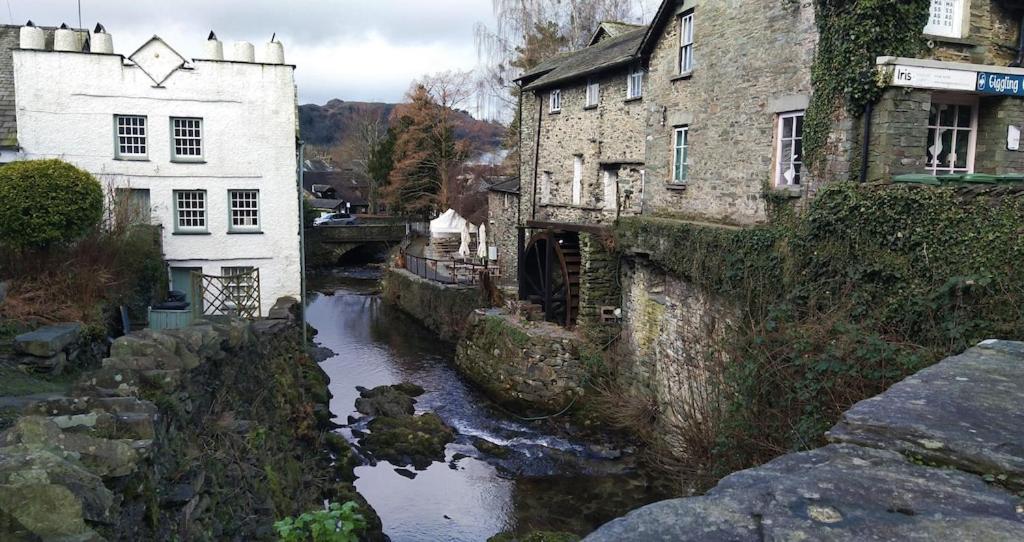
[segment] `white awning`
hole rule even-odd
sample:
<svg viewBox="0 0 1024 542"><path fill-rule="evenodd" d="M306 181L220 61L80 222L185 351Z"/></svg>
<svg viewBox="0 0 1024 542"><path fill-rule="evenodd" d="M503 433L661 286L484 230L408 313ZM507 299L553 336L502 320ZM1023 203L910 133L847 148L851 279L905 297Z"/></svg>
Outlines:
<svg viewBox="0 0 1024 542"><path fill-rule="evenodd" d="M453 209L449 209L444 213L430 222L430 232L432 236L461 234L464 228L467 224L466 220L462 217Z"/></svg>

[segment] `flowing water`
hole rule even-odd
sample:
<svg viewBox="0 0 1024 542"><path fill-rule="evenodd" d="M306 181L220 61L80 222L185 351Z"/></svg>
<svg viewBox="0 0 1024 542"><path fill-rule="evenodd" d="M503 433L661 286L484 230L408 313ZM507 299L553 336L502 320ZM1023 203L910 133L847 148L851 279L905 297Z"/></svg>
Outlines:
<svg viewBox="0 0 1024 542"><path fill-rule="evenodd" d="M337 423L346 425L355 413L356 386L371 387L408 381L421 385L427 392L418 398L417 412L434 411L460 435L446 450L446 463L436 462L423 471L394 467L386 462L356 467L357 488L381 516L385 532L396 542L482 541L500 532L526 533L537 530L568 531L583 535L607 521L663 496L647 487L643 478L633 471L630 459L607 445L593 445L565 435L564 421L526 422L494 405L459 376L452 366L453 348L401 312L384 304L375 292L376 276L364 267L314 280L307 313L310 325L318 331L314 342L337 353L321 363L331 380L331 409ZM516 450L515 459L504 461L479 453L470 442L475 436ZM338 430L349 440L355 442L350 426Z"/></svg>

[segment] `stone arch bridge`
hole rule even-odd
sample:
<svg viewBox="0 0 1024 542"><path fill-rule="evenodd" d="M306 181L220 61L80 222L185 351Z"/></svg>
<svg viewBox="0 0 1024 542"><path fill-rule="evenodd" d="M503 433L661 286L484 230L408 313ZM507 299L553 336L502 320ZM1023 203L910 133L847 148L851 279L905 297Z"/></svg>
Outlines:
<svg viewBox="0 0 1024 542"><path fill-rule="evenodd" d="M360 251L384 251L402 241L409 232L409 226L405 223L371 223L340 226L322 226L305 229L306 264L311 267L325 267L338 264L345 256Z"/></svg>

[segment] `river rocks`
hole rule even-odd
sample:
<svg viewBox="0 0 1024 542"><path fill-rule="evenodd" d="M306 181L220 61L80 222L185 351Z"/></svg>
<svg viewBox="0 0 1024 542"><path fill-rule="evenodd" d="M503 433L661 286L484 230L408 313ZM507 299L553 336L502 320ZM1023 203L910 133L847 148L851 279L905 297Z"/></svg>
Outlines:
<svg viewBox="0 0 1024 542"><path fill-rule="evenodd" d="M1024 355L1024 343L1001 341L985 341L978 346L921 371L897 384L879 396L860 402L843 415L840 421L828 434L829 440L897 451L931 464L953 467L994 478L1016 490L1024 489Z"/></svg>
<svg viewBox="0 0 1024 542"><path fill-rule="evenodd" d="M507 458L513 452L508 448L497 444L482 438L477 437L473 437L471 441L472 445L480 452L493 457L500 458Z"/></svg>
<svg viewBox="0 0 1024 542"><path fill-rule="evenodd" d="M382 416L391 417L408 416L414 413L415 399L398 385L394 386L381 386L371 389L360 389L361 397L355 400L355 408L359 413L370 416ZM422 394L422 388L419 389Z"/></svg>
<svg viewBox="0 0 1024 542"><path fill-rule="evenodd" d="M368 426L370 433L364 436L360 442L361 446L378 460L385 460L396 466L404 466L411 465L419 470L426 469L433 461L445 461L445 446L455 439L455 431L447 425L435 413L426 413L418 416L378 417L371 421Z"/></svg>
<svg viewBox="0 0 1024 542"><path fill-rule="evenodd" d="M510 533L502 533L489 538L486 542L576 542L580 540L580 537L571 533L542 531L537 531L522 535L517 535Z"/></svg>

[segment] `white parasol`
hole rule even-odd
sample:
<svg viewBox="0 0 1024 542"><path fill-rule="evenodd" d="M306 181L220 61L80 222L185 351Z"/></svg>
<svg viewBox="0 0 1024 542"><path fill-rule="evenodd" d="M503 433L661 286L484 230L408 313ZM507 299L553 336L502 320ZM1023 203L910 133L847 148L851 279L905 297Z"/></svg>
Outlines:
<svg viewBox="0 0 1024 542"><path fill-rule="evenodd" d="M479 228L477 256L482 259L486 258L487 256L486 229L485 224L481 224Z"/></svg>
<svg viewBox="0 0 1024 542"><path fill-rule="evenodd" d="M470 235L469 224L464 222L461 229L461 243L459 248L458 253L460 257L465 258L470 255L469 242L470 244Z"/></svg>

